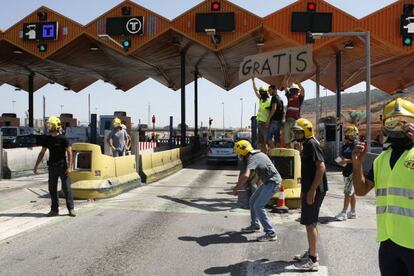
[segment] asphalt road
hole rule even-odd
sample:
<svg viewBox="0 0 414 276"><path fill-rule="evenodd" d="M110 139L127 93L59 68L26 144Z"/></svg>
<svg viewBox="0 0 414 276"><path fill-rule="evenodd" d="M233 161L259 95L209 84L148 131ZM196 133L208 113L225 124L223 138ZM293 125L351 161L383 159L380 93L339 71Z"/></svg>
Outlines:
<svg viewBox="0 0 414 276"><path fill-rule="evenodd" d="M229 195L238 175L237 168L222 166L206 166L203 159L191 166L163 180L131 191L114 198L95 202L77 201L78 217L69 218L63 209L59 218L44 218L42 214L48 211L49 201L44 181L39 181L35 188L21 184L22 189L0 189L0 275L237 275L379 275L377 260L378 246L375 242L375 204L373 194L358 200L357 219L343 222L335 222L331 219L342 207L342 180L339 172L329 172L330 189L321 211L320 246L321 267L318 273L298 273L293 267L292 256L307 248L304 229L297 221L300 212L292 211L287 215L271 214L271 220L276 225L278 241L261 243L254 241L260 234L240 234L239 229L249 224L249 211L237 208L235 196Z"/></svg>

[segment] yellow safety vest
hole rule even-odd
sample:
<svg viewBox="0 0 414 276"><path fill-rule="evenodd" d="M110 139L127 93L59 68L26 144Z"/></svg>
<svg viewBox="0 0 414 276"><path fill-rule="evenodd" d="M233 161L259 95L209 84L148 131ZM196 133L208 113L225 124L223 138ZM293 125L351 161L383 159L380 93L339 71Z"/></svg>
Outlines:
<svg viewBox="0 0 414 276"><path fill-rule="evenodd" d="M374 178L376 194L377 232L377 241L381 242L389 239L403 247L414 249L414 148L404 152L398 160L392 170L390 167L391 149L386 150L374 160Z"/></svg>
<svg viewBox="0 0 414 276"><path fill-rule="evenodd" d="M257 121L260 122L267 122L270 112L270 107L271 101L270 99L264 100L260 99L259 102L259 108L257 116Z"/></svg>

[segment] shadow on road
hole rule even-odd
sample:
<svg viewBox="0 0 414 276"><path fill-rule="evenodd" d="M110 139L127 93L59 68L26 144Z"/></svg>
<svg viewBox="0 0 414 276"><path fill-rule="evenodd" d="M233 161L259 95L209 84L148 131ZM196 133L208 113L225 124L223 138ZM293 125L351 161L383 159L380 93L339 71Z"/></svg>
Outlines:
<svg viewBox="0 0 414 276"><path fill-rule="evenodd" d="M271 262L267 259L261 259L254 261L246 261L234 264L228 266L218 267L212 267L205 270L204 273L211 275L218 275L227 274L240 276L241 275L272 275L289 272L300 273L300 270L295 269L294 264L297 262L277 261Z"/></svg>
<svg viewBox="0 0 414 276"><path fill-rule="evenodd" d="M184 241L194 241L198 243L199 245L203 247L214 244L218 244L239 243L244 243L257 242L254 240L248 240L247 237L243 236L241 232L231 231L219 234L215 234L198 237L194 237L188 236L178 237L179 240Z"/></svg>
<svg viewBox="0 0 414 276"><path fill-rule="evenodd" d="M32 217L37 218L46 217L46 214L44 213L0 213L0 217Z"/></svg>
<svg viewBox="0 0 414 276"><path fill-rule="evenodd" d="M202 159L201 160L197 160L197 162L192 163L184 167L189 169L208 170L222 170L239 171L239 169L237 165L233 165L226 163L207 163L207 161Z"/></svg>
<svg viewBox="0 0 414 276"><path fill-rule="evenodd" d="M235 200L227 198L215 198L213 199L197 198L189 200L181 199L165 195L160 195L162 196L158 196L158 197L191 207L213 212L223 211L227 211L238 207L235 201ZM200 203L202 202L207 202L205 203Z"/></svg>
<svg viewBox="0 0 414 276"><path fill-rule="evenodd" d="M318 223L319 222L321 224L328 224L332 222L339 221L334 217L330 217L327 216L323 217L319 217Z"/></svg>

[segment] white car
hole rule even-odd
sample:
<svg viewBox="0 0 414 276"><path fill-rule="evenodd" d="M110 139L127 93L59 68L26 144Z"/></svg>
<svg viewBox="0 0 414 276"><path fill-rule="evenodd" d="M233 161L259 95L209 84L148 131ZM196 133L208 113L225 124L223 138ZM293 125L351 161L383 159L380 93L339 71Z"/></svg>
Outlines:
<svg viewBox="0 0 414 276"><path fill-rule="evenodd" d="M236 164L238 163L238 157L233 148L234 146L234 141L231 139L222 138L222 139L213 140L208 147L207 160L208 163L217 162L230 162Z"/></svg>

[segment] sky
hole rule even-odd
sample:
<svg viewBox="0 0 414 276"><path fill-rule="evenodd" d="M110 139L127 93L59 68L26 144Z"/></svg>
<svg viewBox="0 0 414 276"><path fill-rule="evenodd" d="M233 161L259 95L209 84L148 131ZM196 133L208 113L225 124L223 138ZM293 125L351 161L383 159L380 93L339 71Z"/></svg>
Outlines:
<svg viewBox="0 0 414 276"><path fill-rule="evenodd" d="M91 98L91 112L100 115L111 115L115 111L126 111L136 127L139 120L143 123L148 123L148 108L151 116L156 115L156 126L165 126L169 124L169 117L173 116L174 126L181 122L180 95L180 90L174 91L151 79L149 79L126 92L115 90L115 87L102 81L98 81L80 92L65 91L63 87L57 84L49 84L37 91L34 95L34 118L42 118L42 110L43 95L46 99L46 116L58 115L62 112L71 113L82 123L88 123L88 94ZM207 126L209 117L213 119L212 126L217 128L228 127L240 127L242 118L243 127L250 125L250 118L254 115L255 107L257 100L252 89L251 81L247 81L230 91L226 91L202 78L199 82L199 125ZM32 12L41 6L46 6L84 25L90 22L123 1L119 0L0 0L0 29L6 30ZM173 1L159 0L132 0L138 4L153 11L158 14L171 20L201 2L197 0L177 0ZM11 112L17 113L23 123L28 107L28 97L26 91L15 91L14 87L5 84L0 87L0 113ZM357 18L361 18L396 1L394 0L327 0L327 2L343 10ZM232 2L262 17L270 14L296 1L293 0L232 0ZM189 83L186 87L186 117L187 125L194 126L194 85ZM302 83L306 91L306 99L315 98L315 83L309 80ZM360 83L344 92L357 92L365 89L365 83ZM321 96L334 95L329 91L321 89Z"/></svg>

